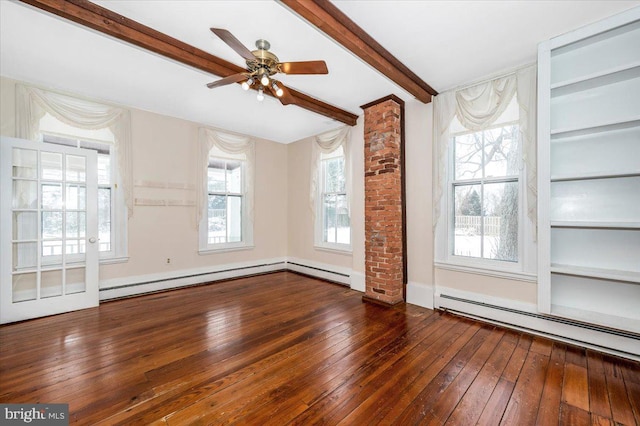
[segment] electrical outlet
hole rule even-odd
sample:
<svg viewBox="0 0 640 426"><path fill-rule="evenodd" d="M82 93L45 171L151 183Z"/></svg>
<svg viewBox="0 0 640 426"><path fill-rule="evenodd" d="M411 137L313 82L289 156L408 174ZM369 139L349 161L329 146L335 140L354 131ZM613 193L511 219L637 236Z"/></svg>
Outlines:
<svg viewBox="0 0 640 426"><path fill-rule="evenodd" d="M167 264L170 264L171 263L171 259L169 258L167 258L166 261Z"/></svg>

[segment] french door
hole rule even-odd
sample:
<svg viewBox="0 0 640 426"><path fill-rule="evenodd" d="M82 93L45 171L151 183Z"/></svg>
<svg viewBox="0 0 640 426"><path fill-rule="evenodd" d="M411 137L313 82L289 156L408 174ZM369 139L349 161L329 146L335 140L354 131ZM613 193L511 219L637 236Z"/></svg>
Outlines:
<svg viewBox="0 0 640 426"><path fill-rule="evenodd" d="M3 137L0 141L0 323L12 322L97 306L99 302L98 289L97 198L97 159L95 151Z"/></svg>

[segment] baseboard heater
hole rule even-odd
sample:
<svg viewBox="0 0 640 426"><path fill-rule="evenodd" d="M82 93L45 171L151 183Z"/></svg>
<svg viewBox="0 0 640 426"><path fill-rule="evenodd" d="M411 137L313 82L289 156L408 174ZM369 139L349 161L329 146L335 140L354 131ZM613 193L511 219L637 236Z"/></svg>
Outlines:
<svg viewBox="0 0 640 426"><path fill-rule="evenodd" d="M279 262L258 264L248 266L231 268L194 274L182 275L174 277L163 278L143 281L100 289L101 292L116 290L144 285L153 284L164 282L173 281L181 279L186 279L225 273L234 272L251 269L281 265L282 265L282 270L286 270L286 262L284 261ZM209 280L208 281L196 284L192 284L191 286L202 285L212 281ZM240 275L239 277L247 277L252 274L247 275ZM271 272L278 272L279 270L268 271ZM226 280L230 278L222 278Z"/></svg>
<svg viewBox="0 0 640 426"><path fill-rule="evenodd" d="M282 271L288 271L339 284L349 286L350 275L345 273L330 270L315 266L311 266L301 263L282 260L284 261L259 263L253 265L233 267L212 271L208 271L161 278L146 279L139 281L117 285L100 289L101 300L113 300L169 290L198 286L217 281L251 276Z"/></svg>
<svg viewBox="0 0 640 426"><path fill-rule="evenodd" d="M349 279L350 275L329 270L321 268L306 265L294 262L287 261L286 263L289 264L294 265L308 269L311 269L323 272L330 273L334 275L338 275Z"/></svg>
<svg viewBox="0 0 640 426"><path fill-rule="evenodd" d="M640 335L622 330L618 330L559 317L535 313L443 294L438 296L441 301L438 309L483 321L521 330L569 343L598 350L636 360L640 360ZM546 327L534 327L536 322L545 322ZM488 310L501 311L502 315L496 312L496 316L486 315L492 313ZM460 304L471 305L467 311Z"/></svg>
<svg viewBox="0 0 640 426"><path fill-rule="evenodd" d="M287 264L286 269L291 272L296 273L340 285L350 287L351 283L351 278L350 274L333 270L319 266L311 266L297 261L287 260L286 263Z"/></svg>

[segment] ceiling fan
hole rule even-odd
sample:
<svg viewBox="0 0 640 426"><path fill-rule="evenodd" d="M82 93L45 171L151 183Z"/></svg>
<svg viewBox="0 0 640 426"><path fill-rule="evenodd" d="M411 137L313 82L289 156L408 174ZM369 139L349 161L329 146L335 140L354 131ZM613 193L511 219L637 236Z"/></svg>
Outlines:
<svg viewBox="0 0 640 426"><path fill-rule="evenodd" d="M237 53L246 60L247 71L242 73L234 74L208 84L207 87L214 88L246 80L241 84L244 91L255 87L258 91L257 99L261 102L264 98L264 92L267 88L284 105L295 103L295 99L282 83L272 78L276 73L291 74L328 74L328 70L325 62L321 60L315 61L291 62L280 62L277 56L269 51L270 43L262 39L256 41L257 50L251 51L242 44L238 39L225 29L211 28L209 29Z"/></svg>

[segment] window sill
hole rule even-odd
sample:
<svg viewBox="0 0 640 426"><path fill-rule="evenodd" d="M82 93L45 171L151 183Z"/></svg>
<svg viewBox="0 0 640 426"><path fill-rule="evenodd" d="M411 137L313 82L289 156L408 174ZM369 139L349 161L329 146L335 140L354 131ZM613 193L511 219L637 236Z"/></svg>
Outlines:
<svg viewBox="0 0 640 426"><path fill-rule="evenodd" d="M492 269L475 265L473 266L450 262L434 262L434 267L441 269L453 271L488 276L498 278L515 280L519 281L537 283L537 274L512 270L498 269Z"/></svg>
<svg viewBox="0 0 640 426"><path fill-rule="evenodd" d="M208 255L212 254L230 252L248 250L254 249L254 245L237 245L235 246L226 246L218 248L211 248L211 247L204 249L199 249L198 254L201 255Z"/></svg>
<svg viewBox="0 0 640 426"><path fill-rule="evenodd" d="M341 246L332 246L314 245L314 249L319 251L323 251L336 254L352 256L352 247L347 245Z"/></svg>

